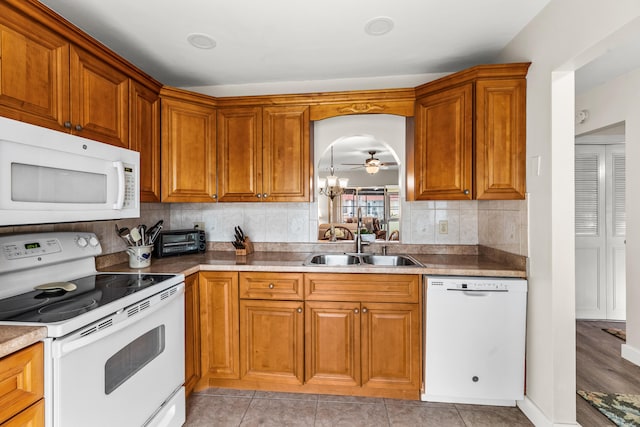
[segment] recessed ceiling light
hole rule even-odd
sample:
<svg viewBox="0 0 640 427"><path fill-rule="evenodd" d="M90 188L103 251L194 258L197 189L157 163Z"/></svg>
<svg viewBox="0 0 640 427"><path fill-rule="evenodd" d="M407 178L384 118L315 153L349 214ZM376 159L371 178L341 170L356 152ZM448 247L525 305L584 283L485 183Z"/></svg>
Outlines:
<svg viewBox="0 0 640 427"><path fill-rule="evenodd" d="M192 33L187 36L187 41L193 46L200 49L212 49L216 47L216 41L210 36L206 34L202 33Z"/></svg>
<svg viewBox="0 0 640 427"><path fill-rule="evenodd" d="M394 27L394 23L392 19L388 17L376 17L368 21L365 25L365 32L370 35L377 36L386 34L390 32Z"/></svg>

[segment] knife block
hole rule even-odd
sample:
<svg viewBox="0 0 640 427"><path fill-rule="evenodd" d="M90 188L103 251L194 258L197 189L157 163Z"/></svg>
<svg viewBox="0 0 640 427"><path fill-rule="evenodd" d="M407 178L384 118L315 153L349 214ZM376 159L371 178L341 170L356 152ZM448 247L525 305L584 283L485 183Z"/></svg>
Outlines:
<svg viewBox="0 0 640 427"><path fill-rule="evenodd" d="M249 238L246 235L243 241L245 248L243 249L236 249L236 256L245 256L253 253L254 251L253 244Z"/></svg>

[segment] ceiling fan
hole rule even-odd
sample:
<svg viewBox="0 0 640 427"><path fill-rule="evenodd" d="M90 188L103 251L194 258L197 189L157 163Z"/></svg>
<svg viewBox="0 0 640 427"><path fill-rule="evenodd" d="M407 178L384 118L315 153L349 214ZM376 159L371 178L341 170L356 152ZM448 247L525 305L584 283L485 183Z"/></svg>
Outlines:
<svg viewBox="0 0 640 427"><path fill-rule="evenodd" d="M382 162L378 159L374 157L377 151L367 151L371 157L365 160L364 164L358 163L343 163L343 165L351 165L356 166L354 169L362 167L365 168L365 171L370 174L374 174L378 172L381 167L388 166L393 166L398 164L395 162Z"/></svg>

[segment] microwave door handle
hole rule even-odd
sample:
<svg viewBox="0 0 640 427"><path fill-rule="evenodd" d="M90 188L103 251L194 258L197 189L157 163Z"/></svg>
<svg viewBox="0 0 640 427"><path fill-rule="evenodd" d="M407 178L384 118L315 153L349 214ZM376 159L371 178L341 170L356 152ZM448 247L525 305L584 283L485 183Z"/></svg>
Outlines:
<svg viewBox="0 0 640 427"><path fill-rule="evenodd" d="M113 206L113 209L117 210L121 210L124 205L125 193L125 178L124 165L122 161L116 161L112 163L116 170L118 179L118 191L117 195L116 202Z"/></svg>

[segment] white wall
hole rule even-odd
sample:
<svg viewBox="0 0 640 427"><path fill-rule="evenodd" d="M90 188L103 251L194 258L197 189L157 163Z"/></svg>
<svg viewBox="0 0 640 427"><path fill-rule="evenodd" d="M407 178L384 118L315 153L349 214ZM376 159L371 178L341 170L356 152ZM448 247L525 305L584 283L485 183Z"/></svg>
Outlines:
<svg viewBox="0 0 640 427"><path fill-rule="evenodd" d="M589 111L589 117L584 123L576 125L576 134L587 132L618 122L624 121L626 134L626 158L627 165L626 172L627 192L626 197L627 237L626 258L631 261L626 263L627 273L627 299L627 337L626 344L622 346L622 355L636 364L640 364L640 268L637 262L632 261L637 259L640 252L640 199L635 196L640 190L640 169L633 167L640 159L640 99L638 95L640 91L640 69L637 69L592 90L576 98L576 110L585 110Z"/></svg>
<svg viewBox="0 0 640 427"><path fill-rule="evenodd" d="M640 2L633 0L620 0L613 2L597 0L553 0L502 52L499 62L532 61L528 77L527 106L527 155L528 159L527 182L529 205L529 244L530 254L527 350L527 397L519 406L538 425L575 424L575 309L573 199L573 70L582 65L601 48L600 42L640 16ZM540 175L534 166L536 157L541 160Z"/></svg>

